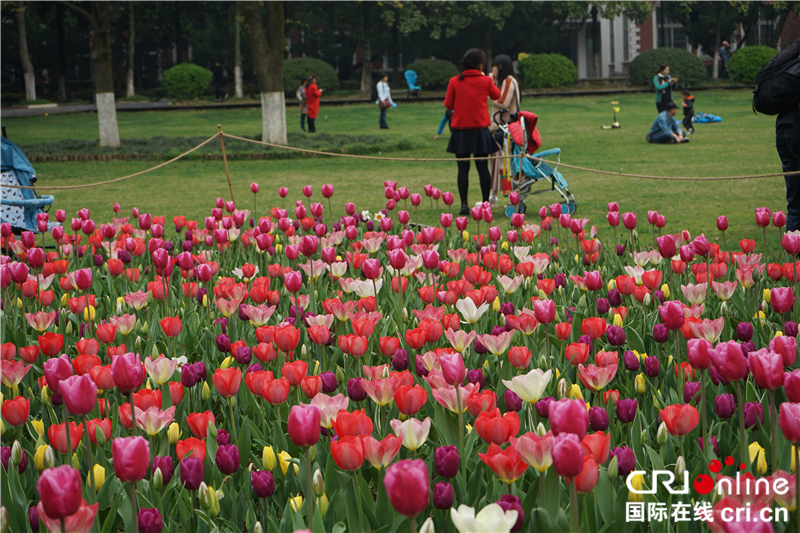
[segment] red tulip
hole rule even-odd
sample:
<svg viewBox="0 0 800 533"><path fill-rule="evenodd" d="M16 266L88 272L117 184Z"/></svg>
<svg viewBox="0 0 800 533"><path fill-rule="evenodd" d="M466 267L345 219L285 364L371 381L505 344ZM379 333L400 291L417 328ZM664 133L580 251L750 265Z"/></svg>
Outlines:
<svg viewBox="0 0 800 533"><path fill-rule="evenodd" d="M112 365L101 366L97 365L90 368L89 374L97 386L101 390L110 390L115 386L112 374Z"/></svg>
<svg viewBox="0 0 800 533"><path fill-rule="evenodd" d="M181 331L182 327L182 323L179 317L165 317L159 321L159 322L164 333L167 337L173 338L178 336Z"/></svg>
<svg viewBox="0 0 800 533"><path fill-rule="evenodd" d="M352 471L360 469L364 462L364 449L361 437L351 436L346 436L331 442L331 454L337 466L342 469Z"/></svg>
<svg viewBox="0 0 800 533"><path fill-rule="evenodd" d="M208 410L202 413L192 413L186 416L187 425L194 436L199 439L206 439L208 424L215 424L215 418L212 412Z"/></svg>
<svg viewBox="0 0 800 533"><path fill-rule="evenodd" d="M300 335L300 330L291 325L286 326L275 329L275 342L279 350L285 353L289 353L293 352L299 343Z"/></svg>
<svg viewBox="0 0 800 533"><path fill-rule="evenodd" d="M781 388L784 383L784 369L782 356L778 353L766 349L762 349L755 352L748 354L748 361L750 370L759 386L765 389L774 390Z"/></svg>
<svg viewBox="0 0 800 533"><path fill-rule="evenodd" d="M370 417L366 415L364 409L351 412L344 410L340 410L337 414L332 426L334 430L339 437L352 436L359 436L370 435L373 430L373 423Z"/></svg>
<svg viewBox="0 0 800 533"><path fill-rule="evenodd" d="M699 421L699 412L695 407L688 403L684 404L669 405L660 411L660 415L671 435L679 437L685 436L693 430L697 425Z"/></svg>
<svg viewBox="0 0 800 533"><path fill-rule="evenodd" d="M523 346L515 346L510 349L508 355L510 363L514 368L521 369L526 368L529 366L532 356L532 352L527 348Z"/></svg>
<svg viewBox="0 0 800 533"><path fill-rule="evenodd" d="M748 373L747 362L740 345L734 341L718 343L716 347L710 354L715 367L721 378L727 381L737 381L746 377Z"/></svg>
<svg viewBox="0 0 800 533"><path fill-rule="evenodd" d="M519 417L516 412L510 411L501 416L500 410L496 408L494 410L481 412L475 421L474 426L480 437L488 443L501 444L508 442L509 438L517 436L520 426L520 422Z"/></svg>
<svg viewBox="0 0 800 533"><path fill-rule="evenodd" d="M778 287L771 289L770 303L774 311L779 314L784 314L791 310L794 302L793 291L792 287Z"/></svg>
<svg viewBox="0 0 800 533"><path fill-rule="evenodd" d="M27 420L30 410L30 400L20 396L18 396L10 400L3 401L2 408L2 417L11 425L17 427L23 425Z"/></svg>
<svg viewBox="0 0 800 533"><path fill-rule="evenodd" d="M428 505L430 494L429 472L424 461L420 459L413 460L402 460L388 467L384 479L384 483L390 503L399 514L410 517L415 516L425 511Z"/></svg>
<svg viewBox="0 0 800 533"><path fill-rule="evenodd" d="M309 399L313 399L316 395L320 393L322 389L322 380L320 376L307 376L301 379L300 387L304 395Z"/></svg>
<svg viewBox="0 0 800 533"><path fill-rule="evenodd" d="M316 406L304 404L292 406L287 421L287 433L295 445L302 447L309 447L314 445L319 441L320 435L320 431L321 412Z"/></svg>
<svg viewBox="0 0 800 533"><path fill-rule="evenodd" d="M581 330L584 335L589 335L592 340L597 340L604 334L607 326L605 319L596 317L590 317L583 320L581 324Z"/></svg>
<svg viewBox="0 0 800 533"><path fill-rule="evenodd" d="M110 344L114 342L116 336L117 330L116 325L110 323L102 324L98 326L96 331L97 339L104 344Z"/></svg>
<svg viewBox="0 0 800 533"><path fill-rule="evenodd" d="M76 416L84 416L90 413L94 408L97 398L97 386L89 375L83 375L81 376L73 376L64 380L60 384L62 397L70 413Z"/></svg>
<svg viewBox="0 0 800 533"><path fill-rule="evenodd" d="M227 398L235 396L238 391L241 384L242 377L241 370L237 368L233 369L230 368L226 369L218 368L212 377L213 382L218 392L222 397Z"/></svg>
<svg viewBox="0 0 800 533"><path fill-rule="evenodd" d="M778 423L786 439L790 442L796 445L800 442L800 403L795 403L783 402L780 407Z"/></svg>
<svg viewBox="0 0 800 533"><path fill-rule="evenodd" d="M48 438L52 446L60 453L67 454L66 431L66 427L64 423L60 424L51 424L48 429ZM83 425L77 425L73 422L69 423L71 451L74 452L80 442L83 432Z"/></svg>
<svg viewBox="0 0 800 533"><path fill-rule="evenodd" d="M579 474L575 477L576 489L578 493L585 494L591 492L597 484L599 476L599 468L592 455L583 456L583 465Z"/></svg>
<svg viewBox="0 0 800 533"><path fill-rule="evenodd" d="M114 357L111 364L112 370L112 375L115 385L120 391L125 393L137 390L141 386L144 381L145 371L139 354L127 353L122 355Z"/></svg>
<svg viewBox="0 0 800 533"><path fill-rule="evenodd" d="M572 433L577 435L578 439L582 439L585 435L589 424L586 404L580 400L575 400L563 399L561 400L549 403L549 418L552 431L555 436L564 433Z"/></svg>
<svg viewBox="0 0 800 533"><path fill-rule="evenodd" d="M520 457L514 448L510 446L504 450L495 443L490 444L486 454L478 453L480 458L500 479L508 484L512 483L523 475L528 466Z"/></svg>
<svg viewBox="0 0 800 533"><path fill-rule="evenodd" d="M678 301L671 301L665 302L665 304L658 307L660 316L663 324L671 331L679 329L684 325L685 317L681 303Z"/></svg>
<svg viewBox="0 0 800 533"><path fill-rule="evenodd" d="M106 418L102 419L87 419L86 422L90 439L95 444L97 444L97 435L96 431L99 427L105 438L106 442L111 440L113 427L110 419Z"/></svg>
<svg viewBox="0 0 800 533"><path fill-rule="evenodd" d="M147 474L151 460L148 440L142 437L130 437L124 438L120 437L112 440L112 461L114 470L117 477L120 481L133 483L142 480Z"/></svg>
<svg viewBox="0 0 800 533"><path fill-rule="evenodd" d="M598 431L590 435L587 435L582 439L581 444L584 451L593 457L597 464L604 464L608 460L610 449L611 433L607 434L602 431Z"/></svg>
<svg viewBox="0 0 800 533"><path fill-rule="evenodd" d="M44 355L48 357L54 357L61 353L63 347L64 341L63 335L50 332L48 332L43 335L38 335L38 342L39 348Z"/></svg>
<svg viewBox="0 0 800 533"><path fill-rule="evenodd" d="M176 445L176 455L179 461L183 460L190 452L192 457L197 458L200 462L204 461L206 454L206 449L205 440L202 440L192 437L178 441Z"/></svg>
<svg viewBox="0 0 800 533"><path fill-rule="evenodd" d="M290 389L289 381L284 376L282 378L264 381L261 387L261 395L272 405L279 405L283 403L287 400Z"/></svg>
<svg viewBox="0 0 800 533"><path fill-rule="evenodd" d="M82 497L82 483L80 471L67 465L49 468L42 472L37 482L37 489L41 502L41 507L49 518L57 520L68 517L76 513L81 505Z"/></svg>
<svg viewBox="0 0 800 533"><path fill-rule="evenodd" d="M306 375L308 366L307 362L301 360L297 360L290 363L285 363L281 370L281 375L288 379L290 385L293 387L299 386L303 378Z"/></svg>
<svg viewBox="0 0 800 533"><path fill-rule="evenodd" d="M383 355L387 357L392 357L396 351L400 348L400 342L399 338L395 337L380 337L379 342L379 347Z"/></svg>
<svg viewBox="0 0 800 533"><path fill-rule="evenodd" d="M477 392L469 396L469 398L467 402L469 410L473 417L478 418L483 411L495 411L497 401L496 394L491 390L487 389L481 392Z"/></svg>
<svg viewBox="0 0 800 533"><path fill-rule="evenodd" d="M420 410L427 400L427 392L422 386L416 385L412 387L408 385L401 385L397 390L394 397L395 402L400 412L408 416L413 416Z"/></svg>

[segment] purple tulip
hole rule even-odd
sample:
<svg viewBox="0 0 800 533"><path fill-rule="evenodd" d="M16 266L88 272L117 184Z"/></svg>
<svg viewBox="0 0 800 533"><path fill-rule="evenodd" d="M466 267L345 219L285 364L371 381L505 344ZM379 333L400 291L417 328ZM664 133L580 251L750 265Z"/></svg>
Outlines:
<svg viewBox="0 0 800 533"><path fill-rule="evenodd" d="M504 494L501 498L501 500L494 502L497 504L505 511L514 510L518 511L518 517L516 523L511 529L511 533L515 533L521 530L524 524L525 518L525 513L522 506L522 502L520 498L509 494Z"/></svg>
<svg viewBox="0 0 800 533"><path fill-rule="evenodd" d="M592 431L605 431L609 426L609 417L606 409L601 407L591 407L589 410L589 421Z"/></svg>
<svg viewBox="0 0 800 533"><path fill-rule="evenodd" d="M616 404L616 414L621 423L627 423L633 421L637 412L638 402L636 399L625 398L619 400Z"/></svg>
<svg viewBox="0 0 800 533"><path fill-rule="evenodd" d="M640 364L639 359L633 351L627 349L623 356L623 360L625 368L629 371L636 371L640 368Z"/></svg>
<svg viewBox="0 0 800 533"><path fill-rule="evenodd" d="M688 381L684 384L683 395L684 403L689 403L694 400L696 406L700 400L700 383Z"/></svg>
<svg viewBox="0 0 800 533"><path fill-rule="evenodd" d="M436 509L445 510L449 509L452 507L454 499L454 493L452 485L446 482L439 482L434 484L433 493L433 505Z"/></svg>
<svg viewBox="0 0 800 533"><path fill-rule="evenodd" d="M154 508L143 508L139 510L138 517L138 525L140 533L159 533L163 530L164 524L162 516L158 509Z"/></svg>
<svg viewBox="0 0 800 533"><path fill-rule="evenodd" d="M266 498L272 496L275 491L275 481L272 473L268 471L254 471L251 472L251 483L255 496L259 498Z"/></svg>
<svg viewBox="0 0 800 533"><path fill-rule="evenodd" d="M404 349L397 349L392 358L392 367L395 371L400 372L404 371L408 368L409 362L407 351Z"/></svg>
<svg viewBox="0 0 800 533"><path fill-rule="evenodd" d="M607 328L606 333L609 343L613 346L621 346L625 344L626 340L626 336L625 332L623 328L618 326L611 326Z"/></svg>
<svg viewBox="0 0 800 533"><path fill-rule="evenodd" d="M738 340L742 342L746 342L751 340L753 336L753 325L749 322L740 322L736 328L736 336Z"/></svg>
<svg viewBox="0 0 800 533"><path fill-rule="evenodd" d="M552 397L543 397L540 401L536 402L535 405L537 413L541 418L545 419L549 418L549 403L556 400Z"/></svg>
<svg viewBox="0 0 800 533"><path fill-rule="evenodd" d="M230 443L230 435L227 431L223 429L219 429L216 440L218 446L229 445Z"/></svg>
<svg viewBox="0 0 800 533"><path fill-rule="evenodd" d="M167 485L171 480L174 474L174 467L173 462L171 457L167 456L156 456L153 461L153 473L156 469L160 469L164 485Z"/></svg>
<svg viewBox="0 0 800 533"><path fill-rule="evenodd" d="M231 344L230 340L226 334L221 334L216 337L216 345L219 351L223 353L228 353L231 349Z"/></svg>
<svg viewBox="0 0 800 533"><path fill-rule="evenodd" d="M322 392L328 394L335 391L338 387L338 383L334 372L330 371L326 371L319 375L322 381Z"/></svg>
<svg viewBox="0 0 800 533"><path fill-rule="evenodd" d="M348 382L348 396L350 400L358 402L362 401L366 398L367 394L363 386L362 379L357 377L355 378L351 378Z"/></svg>
<svg viewBox="0 0 800 533"><path fill-rule="evenodd" d="M448 446L441 446L435 450L434 459L434 465L437 474L445 478L452 478L456 476L459 470L460 458L457 447L453 445Z"/></svg>
<svg viewBox="0 0 800 533"><path fill-rule="evenodd" d="M608 312L610 308L610 304L608 299L604 298L597 298L597 310L600 315L604 315Z"/></svg>
<svg viewBox="0 0 800 533"><path fill-rule="evenodd" d="M724 419L728 419L732 417L735 411L735 402L733 394L720 394L715 397L715 412L718 417Z"/></svg>
<svg viewBox="0 0 800 533"><path fill-rule="evenodd" d="M660 372L660 363L656 356L649 356L651 357L646 357L644 363L645 373L648 377L653 378L657 377Z"/></svg>
<svg viewBox="0 0 800 533"><path fill-rule="evenodd" d="M195 457L190 456L183 459L180 463L180 473L181 481L187 490L197 490L202 482L204 481L204 463Z"/></svg>
<svg viewBox="0 0 800 533"><path fill-rule="evenodd" d="M477 383L479 386L479 391L485 387L486 381L485 377L482 370L478 368L469 370L467 374L467 381L470 383Z"/></svg>
<svg viewBox="0 0 800 533"><path fill-rule="evenodd" d="M621 294L618 289L612 289L608 291L608 301L610 305L614 307L618 307L622 305L622 301Z"/></svg>
<svg viewBox="0 0 800 533"><path fill-rule="evenodd" d="M510 390L506 390L504 394L504 401L507 411L519 412L522 407L522 400L517 394Z"/></svg>
<svg viewBox="0 0 800 533"><path fill-rule="evenodd" d="M662 323L654 324L653 331L654 340L659 343L666 343L669 339L669 332L666 326Z"/></svg>
<svg viewBox="0 0 800 533"><path fill-rule="evenodd" d="M745 403L744 410L745 427L748 429L756 425L757 420L760 427L763 424L764 418L764 413L762 404L758 402L749 402Z"/></svg>
<svg viewBox="0 0 800 533"><path fill-rule="evenodd" d="M611 458L617 457L618 465L618 475L624 478L627 477L629 473L635 469L635 464L636 460L635 455L632 449L626 446L618 447L612 449L610 453Z"/></svg>
<svg viewBox="0 0 800 533"><path fill-rule="evenodd" d="M711 437L706 437L711 441L714 454L719 457L719 445L716 437L714 436L709 436ZM700 446L700 447L702 451L704 449L704 445L702 437L698 437L698 442Z"/></svg>
<svg viewBox="0 0 800 533"><path fill-rule="evenodd" d="M791 321L787 321L784 325L784 335L788 337L797 337L798 333L798 323Z"/></svg>

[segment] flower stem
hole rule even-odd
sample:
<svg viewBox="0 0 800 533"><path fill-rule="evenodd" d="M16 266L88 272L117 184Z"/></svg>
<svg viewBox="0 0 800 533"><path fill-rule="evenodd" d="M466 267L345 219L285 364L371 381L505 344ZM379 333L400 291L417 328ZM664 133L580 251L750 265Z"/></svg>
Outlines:
<svg viewBox="0 0 800 533"><path fill-rule="evenodd" d="M71 440L71 434L69 424L69 418L66 403L62 401L63 416L65 427L65 432L67 444L65 464L70 464L71 455L72 451Z"/></svg>
<svg viewBox="0 0 800 533"><path fill-rule="evenodd" d="M355 496L357 504L358 514L358 533L363 533L362 516L363 516L362 507L358 484L357 480L360 475L359 470L355 470L353 477L353 481L355 492Z"/></svg>
<svg viewBox="0 0 800 533"><path fill-rule="evenodd" d="M133 532L138 533L139 529L138 525L137 498L136 493L135 482L130 483L130 490L131 508L132 518Z"/></svg>
<svg viewBox="0 0 800 533"><path fill-rule="evenodd" d="M311 469L310 452L310 447L305 447L305 461L307 484L306 482L307 489L306 500L307 504L308 520L307 524L310 530L313 523L313 511L314 496L312 486Z"/></svg>
<svg viewBox="0 0 800 533"><path fill-rule="evenodd" d="M570 503L571 525L571 529L572 533L579 533L578 512L578 503L576 485L576 479L572 477L570 484Z"/></svg>
<svg viewBox="0 0 800 533"><path fill-rule="evenodd" d="M414 516L410 516L409 518L408 516L409 526L409 532L412 533L417 533L416 522L416 517Z"/></svg>
<svg viewBox="0 0 800 533"><path fill-rule="evenodd" d="M462 492L462 498L466 496L466 455L464 443L464 432L463 415L461 405L461 399L460 384L456 384L456 389L458 416L459 438L459 454L461 458L460 462L462 479L461 478Z"/></svg>
<svg viewBox="0 0 800 533"><path fill-rule="evenodd" d="M230 417L230 421L233 434L233 438L234 442L238 445L237 427L235 422L233 406L233 401L232 401L234 397L228 399L228 404Z"/></svg>
<svg viewBox="0 0 800 533"><path fill-rule="evenodd" d="M800 444L796 444L794 447L795 451L795 481L796 487L795 498L797 498L800 493L800 465ZM800 505L796 505L795 512L796 513L795 520L796 527L800 532Z"/></svg>
<svg viewBox="0 0 800 533"><path fill-rule="evenodd" d="M544 508L546 504L545 480L546 471L539 473L539 484L540 508Z"/></svg>
<svg viewBox="0 0 800 533"><path fill-rule="evenodd" d="M267 499L262 497L263 524L262 522L263 529L266 533L268 530L268 514Z"/></svg>
<svg viewBox="0 0 800 533"><path fill-rule="evenodd" d="M90 440L88 424L85 416L81 416L84 427L85 445L87 450L88 472L89 500L93 502L96 498L94 474L93 471L93 454L91 446L91 440Z"/></svg>
<svg viewBox="0 0 800 533"><path fill-rule="evenodd" d="M747 459L748 452L746 444L746 433L744 417L744 403L740 385L738 381L735 381L734 383L738 406L740 433L740 462L747 465L747 470L750 471L749 462Z"/></svg>
<svg viewBox="0 0 800 533"><path fill-rule="evenodd" d="M136 436L136 425L135 409L133 399L133 392L128 390L128 399L130 404L131 410L131 419L132 423L131 434L132 436Z"/></svg>
<svg viewBox="0 0 800 533"><path fill-rule="evenodd" d="M706 411L705 393L706 389L706 370L700 370L701 376L701 398L700 405L702 445L704 453L707 453L707 434Z"/></svg>
<svg viewBox="0 0 800 533"><path fill-rule="evenodd" d="M777 412L775 400L775 390L769 390L768 392L770 409L770 418L772 458L773 472L777 472L779 465L778 466L777 443L777 435L778 431ZM800 525L799 521L797 525Z"/></svg>

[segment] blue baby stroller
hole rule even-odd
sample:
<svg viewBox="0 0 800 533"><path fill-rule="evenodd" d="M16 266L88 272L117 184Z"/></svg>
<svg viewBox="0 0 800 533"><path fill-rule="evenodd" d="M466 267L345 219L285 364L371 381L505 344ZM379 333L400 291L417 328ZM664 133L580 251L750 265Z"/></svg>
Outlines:
<svg viewBox="0 0 800 533"><path fill-rule="evenodd" d="M422 89L420 86L416 85L417 81L417 73L412 70L406 70L404 74L408 87L407 98L413 97L411 96L417 97L421 96Z"/></svg>
<svg viewBox="0 0 800 533"><path fill-rule="evenodd" d="M495 114L494 119L499 128L504 133L503 151L507 158L503 160L503 177L502 182L503 192L506 197L514 191L520 194L519 206L507 205L504 212L509 218L516 212L525 213L526 209L525 199L530 195L556 191L561 197L562 212L572 214L576 209L576 203L573 195L569 192L567 180L558 172L561 150L556 148L534 153L541 146L541 139L536 128L537 118L535 114L525 111L513 116L514 122L507 124L502 121L502 111ZM555 164L549 161L552 156L556 159ZM546 186L537 188L538 183ZM544 159L548 161L541 161L532 158Z"/></svg>
<svg viewBox="0 0 800 533"><path fill-rule="evenodd" d="M36 182L37 178L35 171L27 158L17 146L5 137L0 137L0 180L2 184L2 197L0 209L2 223L11 223L14 232L28 231L39 233L37 224L36 215L49 208L54 203L54 197L50 195L39 196L34 189L28 189L10 188L9 185L25 186L30 187ZM48 222L48 229L58 225L54 222Z"/></svg>

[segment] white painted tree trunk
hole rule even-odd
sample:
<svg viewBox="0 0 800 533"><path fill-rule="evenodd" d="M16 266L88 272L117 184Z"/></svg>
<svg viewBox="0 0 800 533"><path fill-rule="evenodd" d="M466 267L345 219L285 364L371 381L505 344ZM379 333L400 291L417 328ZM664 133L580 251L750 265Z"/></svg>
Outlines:
<svg viewBox="0 0 800 533"><path fill-rule="evenodd" d="M235 87L235 98L243 98L243 90L242 73L242 69L240 65L236 65L234 69Z"/></svg>
<svg viewBox="0 0 800 533"><path fill-rule="evenodd" d="M266 142L287 144L286 119L284 93L281 91L277 92L261 93L262 125L262 140Z"/></svg>
<svg viewBox="0 0 800 533"><path fill-rule="evenodd" d="M100 147L120 147L120 142L116 115L115 100L114 92L108 92L106 93L96 93L96 100L98 117L100 140Z"/></svg>
<svg viewBox="0 0 800 533"><path fill-rule="evenodd" d="M26 95L26 100L30 101L32 102L36 100L35 76L33 72L25 72L24 75L24 80Z"/></svg>
<svg viewBox="0 0 800 533"><path fill-rule="evenodd" d="M131 97L135 96L134 79L134 69L132 65L128 68L126 88L126 97Z"/></svg>

